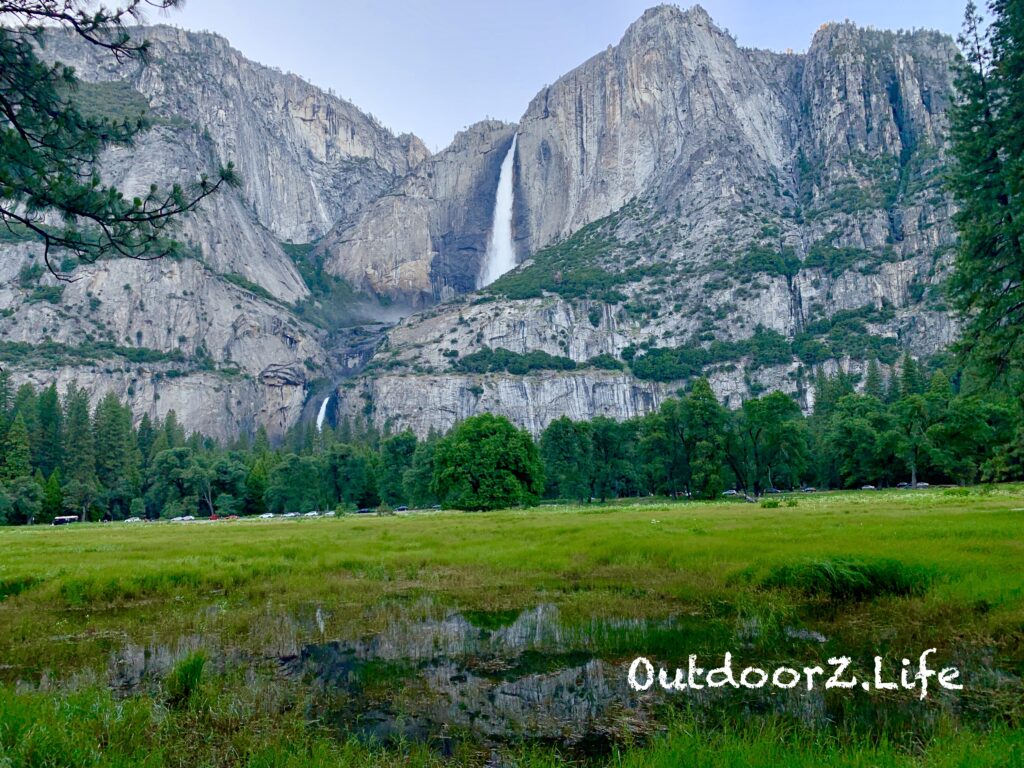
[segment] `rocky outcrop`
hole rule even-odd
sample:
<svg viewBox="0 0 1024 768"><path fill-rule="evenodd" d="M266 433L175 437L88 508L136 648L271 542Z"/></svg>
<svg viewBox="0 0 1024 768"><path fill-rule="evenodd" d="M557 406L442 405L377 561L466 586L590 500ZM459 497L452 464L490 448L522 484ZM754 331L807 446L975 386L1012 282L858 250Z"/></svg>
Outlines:
<svg viewBox="0 0 1024 768"><path fill-rule="evenodd" d="M101 158L102 177L128 195L144 194L152 183L189 182L231 160L240 171L242 185L206 199L195 214L182 218L176 236L186 245L187 259L138 262L114 259L82 267L56 253L55 262L74 279L62 286L37 268L40 250L31 243L0 242L0 339L25 345L1 350L0 360L19 381L65 384L74 378L97 399L110 390L129 400L137 417L175 410L184 426L226 440L265 424L272 435L281 435L299 419L313 379L325 376L324 333L295 316L293 306L310 299L310 291L281 241L306 243L375 200L429 155L416 137L392 135L369 115L297 78L246 60L220 37L163 27L136 30L152 44L149 60L120 62L73 36L55 32L46 36L43 56L70 64L88 84L91 107L117 109L127 99L146 108L153 127L139 135L131 147L110 147Z"/></svg>
<svg viewBox="0 0 1024 768"><path fill-rule="evenodd" d="M407 319L392 330L374 365L388 371L387 386L375 379L361 400L371 399L377 423L407 423L419 431L447 426L451 413L503 412L530 429L562 412L585 419L606 411L590 394L607 375L593 370L528 375L492 374L490 381L502 402L465 396L469 384L453 372L452 362L488 346L523 354L538 350L583 364L597 355L643 354L647 347L707 346L713 340L738 342L768 330L788 340L821 341L828 366L862 370L867 349L885 348L884 364L904 349L918 355L933 355L954 340L958 328L939 300L955 237L951 203L940 184L955 45L949 37L927 32L899 34L834 23L821 27L805 56L742 49L701 10L659 5L631 26L619 44L594 57L536 95L521 120L515 180L515 238L530 255L513 283L499 281L482 300L458 299ZM800 344L790 365L765 365L742 355L707 370L718 395L735 407L749 395L773 388L795 393L808 408L814 396L798 379L823 359ZM685 382L651 385L621 374L620 387L672 393ZM644 409L624 396L620 418ZM447 390L425 374L458 381ZM864 316L830 335L832 323Z"/></svg>
<svg viewBox="0 0 1024 768"><path fill-rule="evenodd" d="M382 295L402 297L419 306L474 289L487 244L500 166L511 142L515 127L495 121L483 121L458 134L450 147L425 161L392 191L375 201L351 225L343 224L328 234L318 253L328 271L344 278L352 285Z"/></svg>
<svg viewBox="0 0 1024 768"><path fill-rule="evenodd" d="M395 136L353 106L291 76L248 62L219 37L156 26L143 32L153 43L153 61L120 67L65 35L49 35L46 55L73 63L88 81L124 78L151 109L155 124L132 149L111 149L103 159L104 175L131 193L155 180L188 179L231 158L245 183L210 200L180 230L191 258L153 266L113 261L78 270L58 302L21 278L33 246L1 243L6 282L0 289L0 334L36 349L20 353L16 375L35 380L86 373L77 359L41 364L38 351L49 338L73 348L94 342L155 351L161 359L127 366L125 349L89 359L90 390L128 393L137 412L160 412L172 401L187 425L226 435L265 421L280 431L300 418L313 381L319 399L341 379L334 416L368 416L380 429L408 426L425 435L482 410L505 414L536 433L558 415L629 417L647 412L686 383L636 380L624 363L655 348L734 346L704 371L730 407L769 388L791 392L810 408L809 367L819 364L860 372L869 353L932 355L955 338L957 328L940 297L955 241L951 202L940 186L955 44L935 32L893 33L830 23L819 30L805 55L743 49L700 8L657 7L645 12L621 40L538 93L516 126L493 121L474 124L434 157L412 136ZM394 303L387 316L361 310L360 320L388 320L419 310L393 328L373 354L381 328L352 340L324 321L323 302L349 300L310 291L289 254L321 236L317 247L302 251L307 275L328 276ZM483 292L473 293L491 226L499 169L515 135L513 235L523 264ZM472 375L455 362L485 347L571 358L577 370ZM791 345L793 359L760 359L741 343L761 333ZM185 401L216 381L207 402ZM607 357L620 359L622 370L609 370ZM369 356L368 373L351 380ZM317 315L318 330L299 318Z"/></svg>
<svg viewBox="0 0 1024 768"><path fill-rule="evenodd" d="M8 248L0 262L0 336L4 343L0 358L18 383L28 381L43 387L55 382L62 391L70 381L77 381L95 400L112 391L130 403L138 419L145 413L162 417L173 408L184 426L225 441L263 425L277 438L298 420L311 379L326 359L317 330L297 320L282 306L220 278L200 262L191 259L148 262L119 259L75 268L72 282L61 284L45 273L21 288L26 271L41 264L40 247Z"/></svg>
<svg viewBox="0 0 1024 768"><path fill-rule="evenodd" d="M187 124L210 139L217 159L234 161L243 178L242 196L262 224L280 239L304 244L325 234L337 221L354 215L430 154L416 136L395 136L366 113L292 75L248 61L224 39L214 34L192 32L156 25L136 32L151 43L150 60L121 63L70 35L54 34L47 37L46 55L74 66L84 80L100 81L124 78L148 100L155 115L172 122Z"/></svg>
<svg viewBox="0 0 1024 768"><path fill-rule="evenodd" d="M671 5L651 9L629 28L619 45L597 55L536 95L522 118L517 198L531 251L566 236L590 222L610 214L638 195L700 199L702 209L726 207L738 197L737 184L785 165L794 125L781 94L763 77L755 62L718 28L700 6L684 12Z"/></svg>

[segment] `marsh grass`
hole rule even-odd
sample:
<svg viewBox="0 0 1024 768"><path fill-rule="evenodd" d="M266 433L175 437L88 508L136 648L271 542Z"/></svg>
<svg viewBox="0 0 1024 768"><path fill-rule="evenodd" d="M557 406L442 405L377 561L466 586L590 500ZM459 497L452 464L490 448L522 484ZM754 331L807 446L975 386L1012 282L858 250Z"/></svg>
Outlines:
<svg viewBox="0 0 1024 768"><path fill-rule="evenodd" d="M166 678L165 685L168 704L173 707L181 707L191 703L199 690L207 660L205 655L201 650L190 654L176 664Z"/></svg>
<svg viewBox="0 0 1024 768"><path fill-rule="evenodd" d="M924 594L935 576L931 570L922 566L911 566L896 560L859 560L843 558L832 558L794 565L777 566L761 581L762 586L774 589L792 588L812 596L823 596L832 601L865 600L886 596L914 596Z"/></svg>
<svg viewBox="0 0 1024 768"><path fill-rule="evenodd" d="M623 747L602 762L625 766L752 765L1013 765L1021 762L1021 675L1024 670L1024 562L1021 532L1024 488L1003 486L949 494L941 490L807 495L798 506L772 509L726 502L692 503L652 500L582 507L546 506L537 510L186 525L85 525L0 530L0 766L270 766L484 765L490 754L470 745L454 746L443 759L436 744L381 746L347 738L322 727L309 691L275 673L275 660L310 642L375 635L400 620L438 619L457 610L487 632L502 631L522 610L549 603L559 611L567 659L583 658L581 652L619 661L640 653L674 662L691 652L741 650L749 662L827 657L831 653L909 655L937 646L941 657L971 666L974 682L957 703L941 702L910 717L901 702L861 696L831 702L840 722L813 730L758 710L726 711L715 721L682 715L652 742ZM111 660L126 647L181 648L166 677L125 697L113 695L103 686ZM509 765L564 765L571 756L549 746L510 744ZM809 627L829 638L823 645L786 639L790 628ZM544 671L559 662L540 653L523 657L520 669ZM377 669L382 697L402 686L401 675ZM235 669L221 660L228 656L270 665Z"/></svg>

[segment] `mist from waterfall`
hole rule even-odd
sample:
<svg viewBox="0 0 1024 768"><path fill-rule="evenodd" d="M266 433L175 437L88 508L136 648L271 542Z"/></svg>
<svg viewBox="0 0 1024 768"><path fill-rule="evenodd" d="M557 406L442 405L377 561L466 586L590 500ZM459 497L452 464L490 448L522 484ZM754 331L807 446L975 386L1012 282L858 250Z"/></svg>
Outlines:
<svg viewBox="0 0 1024 768"><path fill-rule="evenodd" d="M327 412L327 407L331 397L330 395L325 397L320 407L316 420L316 428L318 433L322 432L322 428Z"/></svg>
<svg viewBox="0 0 1024 768"><path fill-rule="evenodd" d="M512 234L512 226L514 195L513 179L515 154L517 143L517 134L515 134L509 150L501 165L493 215L493 221L483 266L477 282L478 288L488 285L516 266L516 257Z"/></svg>

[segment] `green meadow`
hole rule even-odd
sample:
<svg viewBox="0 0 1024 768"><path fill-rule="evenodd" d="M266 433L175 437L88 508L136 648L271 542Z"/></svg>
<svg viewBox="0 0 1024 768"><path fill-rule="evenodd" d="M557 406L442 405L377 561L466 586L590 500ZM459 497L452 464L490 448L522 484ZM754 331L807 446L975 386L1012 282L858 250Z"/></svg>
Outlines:
<svg viewBox="0 0 1024 768"><path fill-rule="evenodd" d="M694 765L1024 765L1024 687L1024 486L995 487L793 495L773 509L747 503L653 501L479 513L428 512L405 515L195 523L121 523L0 529L0 766L124 766L485 765ZM963 670L964 691L919 701L905 692L827 691L816 699L663 697L639 718L622 712L596 748L570 739L531 739L528 730L482 737L470 726L420 738L408 730L377 739L360 730L362 701L401 720L425 664L389 661L346 671L347 699L311 674L286 673L309 645L386 636L412 642L456 613L485 641L537 606L557 617L557 646L531 646L494 671L468 651L466 665L500 680L540 679L594 657L624 675L637 655L684 667L687 654L733 652L749 663L805 663L847 654L866 670L875 654L898 660L934 647L936 662ZM138 675L120 674L122 666L167 657Z"/></svg>

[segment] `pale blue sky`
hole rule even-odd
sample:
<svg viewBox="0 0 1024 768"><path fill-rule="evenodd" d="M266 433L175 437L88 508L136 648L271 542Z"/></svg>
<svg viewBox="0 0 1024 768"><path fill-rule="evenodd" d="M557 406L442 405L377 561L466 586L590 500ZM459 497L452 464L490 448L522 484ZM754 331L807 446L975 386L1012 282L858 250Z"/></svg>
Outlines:
<svg viewBox="0 0 1024 768"><path fill-rule="evenodd" d="M152 14L148 20L221 33L249 58L298 74L323 88L331 88L397 132L416 132L433 152L447 145L456 131L487 116L516 122L537 91L608 45L618 42L627 26L654 2L650 0L361 0L309 0L282 4L279 0L188 0L183 9L166 15ZM743 46L804 51L819 24L848 18L860 24L893 29L926 28L958 33L966 0L704 0L703 4L717 24L731 31Z"/></svg>

